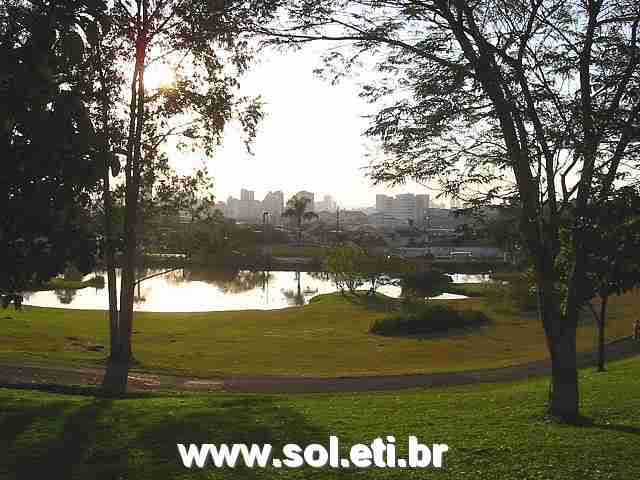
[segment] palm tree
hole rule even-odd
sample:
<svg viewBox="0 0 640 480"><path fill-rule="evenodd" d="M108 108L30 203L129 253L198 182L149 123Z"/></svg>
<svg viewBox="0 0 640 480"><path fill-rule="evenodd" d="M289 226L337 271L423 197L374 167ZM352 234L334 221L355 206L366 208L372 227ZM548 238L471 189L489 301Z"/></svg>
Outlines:
<svg viewBox="0 0 640 480"><path fill-rule="evenodd" d="M307 211L308 204L312 201L308 198L304 197L293 196L287 203L287 208L282 214L283 217L293 219L295 222L298 229L298 245L301 245L301 239L302 225L303 221L308 221L319 217L314 211Z"/></svg>

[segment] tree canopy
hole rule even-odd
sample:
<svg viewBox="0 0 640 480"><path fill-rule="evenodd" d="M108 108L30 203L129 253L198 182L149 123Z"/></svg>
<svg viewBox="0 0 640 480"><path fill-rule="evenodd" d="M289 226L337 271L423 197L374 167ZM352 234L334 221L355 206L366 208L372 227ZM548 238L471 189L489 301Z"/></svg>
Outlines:
<svg viewBox="0 0 640 480"><path fill-rule="evenodd" d="M292 1L281 24L262 30L271 36L271 43L294 45L314 41L328 41L348 48L332 48L326 57L332 74L346 75L360 63L377 74L376 79L361 73L362 95L380 106L367 133L380 141L387 156L372 165L371 176L376 182L401 183L409 178L439 183L446 194L478 202L516 196L521 204L519 226L523 242L533 260L543 324L553 364L550 411L563 418L576 419L579 409L575 335L581 301L579 287L585 274L586 239L579 226L590 213L590 206L607 197L618 181L635 172L639 165L640 137L640 48L638 41L640 6L633 0L562 1L558 0L402 0L380 1L356 0ZM560 225L565 217L572 218L570 246L573 254L564 288L558 291L560 242Z"/></svg>
<svg viewBox="0 0 640 480"><path fill-rule="evenodd" d="M120 311L117 310L113 286L116 277L111 273L109 282L112 359L126 365L132 358L131 342L136 265L141 240L140 235L141 197L152 195L156 169L163 163L163 148L169 138L173 138L179 147L203 150L210 155L221 141L225 126L231 121L237 121L245 135L246 145L255 136L256 126L262 115L259 100L242 96L239 91L239 79L248 67L254 52L248 41L250 25L264 23L271 19L278 2L248 1L233 0L204 2L192 0L120 0L113 3L88 38L93 45L103 94L100 99L104 120L103 157L124 157L124 219ZM169 81L154 86L149 73L154 66L171 72ZM109 113L120 117L112 131L107 128ZM105 212L108 208L108 174L104 179ZM109 60L120 67L114 71L107 68ZM120 159L111 163L117 172ZM150 191L141 192L149 184Z"/></svg>
<svg viewBox="0 0 640 480"><path fill-rule="evenodd" d="M78 32L85 18L100 10L101 2L33 2L5 1L0 9L0 62L3 66L0 78L0 155L3 160L0 185L0 290L17 291L32 287L63 271L67 262L72 261L84 272L93 266L95 247L93 236L86 228L86 210L98 179L98 166L95 155L96 141L88 104L93 93L82 56L83 42Z"/></svg>

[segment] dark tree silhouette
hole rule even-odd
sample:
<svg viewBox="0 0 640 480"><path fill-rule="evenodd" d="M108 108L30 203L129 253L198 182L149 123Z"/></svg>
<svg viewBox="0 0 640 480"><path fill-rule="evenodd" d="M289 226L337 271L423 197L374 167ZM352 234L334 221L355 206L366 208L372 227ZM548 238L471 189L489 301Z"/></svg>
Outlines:
<svg viewBox="0 0 640 480"><path fill-rule="evenodd" d="M623 169L637 168L640 149L640 43L640 10L636 1L622 0L567 1L563 0L394 0L381 2L361 0L291 1L281 24L261 29L275 43L306 43L318 40L353 47L333 48L326 57L332 75L341 76L362 65L381 74L375 78L362 75L364 97L382 106L367 133L380 141L385 149L384 159L374 162L371 174L376 182L402 183L408 178L441 183L444 193L455 198L485 202L516 194L521 204L519 224L523 242L533 261L542 320L552 363L551 413L571 421L579 416L579 397L576 355L576 331L581 300L578 289L585 275L587 247L580 225L590 213L590 205L608 196ZM570 241L572 263L562 289L557 261L560 249L560 226L568 211L574 220Z"/></svg>
<svg viewBox="0 0 640 480"><path fill-rule="evenodd" d="M99 173L95 149L96 141L88 105L93 92L83 61L83 41L76 31L85 16L90 16L100 9L100 2L31 2L5 1L0 8L0 146L2 162L0 177L0 291L15 292L36 286L63 271L67 263L72 261L82 272L89 272L94 262L95 242L86 217L91 192L95 190Z"/></svg>

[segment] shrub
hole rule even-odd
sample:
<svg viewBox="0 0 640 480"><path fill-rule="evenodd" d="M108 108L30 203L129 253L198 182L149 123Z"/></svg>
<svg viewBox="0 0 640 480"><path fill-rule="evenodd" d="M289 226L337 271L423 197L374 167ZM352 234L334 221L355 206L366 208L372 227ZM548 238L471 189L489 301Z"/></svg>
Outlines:
<svg viewBox="0 0 640 480"><path fill-rule="evenodd" d="M516 307L521 310L526 311L536 311L538 307L538 300L535 285L531 279L524 276L519 280L510 282L508 285L509 295Z"/></svg>
<svg viewBox="0 0 640 480"><path fill-rule="evenodd" d="M354 293L358 287L363 286L364 280L360 265L365 257L365 253L363 249L354 244L347 244L331 249L328 253L324 262L324 268L330 273L337 288L343 293L346 287L350 292Z"/></svg>
<svg viewBox="0 0 640 480"><path fill-rule="evenodd" d="M493 276L496 281L486 284L486 297L492 300L496 305L501 304L505 307L518 309L518 311L535 312L538 307L538 302L534 280L528 272L524 273L499 276Z"/></svg>
<svg viewBox="0 0 640 480"><path fill-rule="evenodd" d="M394 314L373 322L370 328L371 333L388 336L416 335L447 331L451 329L484 325L490 323L490 319L483 312L472 310L455 310L442 305L422 305L409 311Z"/></svg>
<svg viewBox="0 0 640 480"><path fill-rule="evenodd" d="M64 273L64 277L63 277L65 281L82 281L83 275L74 264L70 263L66 266Z"/></svg>
<svg viewBox="0 0 640 480"><path fill-rule="evenodd" d="M408 297L434 297L445 292L448 287L452 282L452 278L438 270L431 269L423 271L414 272L403 275L401 280L401 284L403 291L403 296Z"/></svg>

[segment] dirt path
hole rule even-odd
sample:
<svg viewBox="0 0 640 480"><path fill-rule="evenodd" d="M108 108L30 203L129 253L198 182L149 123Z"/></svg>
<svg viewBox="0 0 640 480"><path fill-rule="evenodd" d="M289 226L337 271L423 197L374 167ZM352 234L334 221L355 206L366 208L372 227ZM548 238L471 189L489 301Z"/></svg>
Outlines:
<svg viewBox="0 0 640 480"><path fill-rule="evenodd" d="M191 391L215 391L255 393L322 393L378 391L437 386L450 386L476 383L507 382L544 376L550 374L550 362L546 360L508 367L461 372L357 377L323 378L289 377L212 378L208 379L133 371L128 373L128 390L133 391L161 391L168 390ZM99 367L71 367L9 364L0 364L0 387L35 388L66 391L75 387L101 386L106 369ZM607 347L607 361L616 360L640 354L640 344L628 337L610 343ZM579 367L583 368L595 365L595 354L583 353L578 356Z"/></svg>

